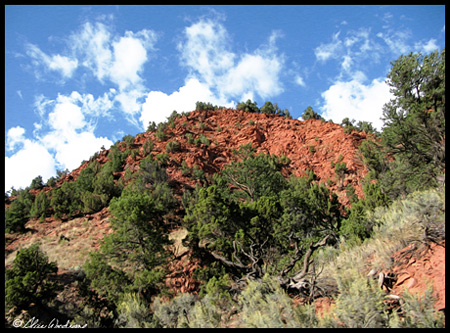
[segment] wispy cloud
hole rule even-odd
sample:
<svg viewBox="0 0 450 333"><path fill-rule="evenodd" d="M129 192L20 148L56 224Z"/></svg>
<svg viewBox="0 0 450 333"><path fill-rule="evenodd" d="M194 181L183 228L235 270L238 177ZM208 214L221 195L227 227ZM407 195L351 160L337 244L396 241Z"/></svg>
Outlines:
<svg viewBox="0 0 450 333"><path fill-rule="evenodd" d="M426 54L430 53L439 49L436 39L431 39L427 41L421 41L414 44L414 49L418 52L420 52Z"/></svg>
<svg viewBox="0 0 450 333"><path fill-rule="evenodd" d="M50 56L45 53L39 49L39 47L28 42L25 46L26 50L26 54L32 59L34 66L35 74L38 79L41 79L42 75L39 70L43 67L44 71L48 72L49 70L59 72L64 79L71 78L74 72L78 66L78 60L73 58L69 58L69 57L58 54Z"/></svg>

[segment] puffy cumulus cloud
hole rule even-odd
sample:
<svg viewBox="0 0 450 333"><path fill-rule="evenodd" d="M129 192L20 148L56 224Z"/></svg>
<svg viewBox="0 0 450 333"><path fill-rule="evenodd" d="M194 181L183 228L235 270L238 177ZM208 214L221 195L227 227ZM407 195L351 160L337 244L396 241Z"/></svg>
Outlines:
<svg viewBox="0 0 450 333"><path fill-rule="evenodd" d="M45 180L55 175L56 171L54 158L42 144L25 138L25 129L18 127L14 127L9 130L7 134L7 142L10 149L13 149L18 143L22 147L10 157L5 156L5 192L9 190L13 187L17 189L28 187L33 179L40 175Z"/></svg>
<svg viewBox="0 0 450 333"><path fill-rule="evenodd" d="M229 35L223 25L209 19L205 19L193 24L185 29L185 42L179 43L177 47L181 54L182 63L193 73L198 74L202 80L211 85L217 84L216 80L234 66L234 59L236 55L229 51L230 45Z"/></svg>
<svg viewBox="0 0 450 333"><path fill-rule="evenodd" d="M114 57L110 72L111 81L117 84L120 90L124 90L130 86L136 85L141 83L142 79L140 75L143 70L143 65L148 61L147 49L153 49L153 45L156 40L156 34L149 30L143 30L136 33L127 31L124 36L112 44Z"/></svg>
<svg viewBox="0 0 450 333"><path fill-rule="evenodd" d="M389 87L383 80L375 79L367 85L363 84L361 78L348 81L338 81L328 88L328 90L322 93L323 103L321 107L322 113L322 117L326 119L331 119L336 123L341 123L344 118L348 118L351 120L371 122L374 127L380 131L383 125L381 118L383 105L388 102L393 97L389 91Z"/></svg>
<svg viewBox="0 0 450 333"><path fill-rule="evenodd" d="M266 56L259 54L245 54L236 66L230 69L228 73L223 77L218 85L219 90L223 95L233 97L240 98L247 94L256 93L263 98L279 95L283 90L279 77L283 65L279 58L275 55L271 56Z"/></svg>
<svg viewBox="0 0 450 333"><path fill-rule="evenodd" d="M144 129L147 129L149 123L153 121L158 124L158 123L166 121L170 114L175 110L179 112L187 111L191 111L195 109L196 101L209 102L215 105L229 106L230 108L233 104L216 98L207 85L194 78L192 78L187 80L184 86L171 94L166 94L160 91L151 91L147 96L142 108L140 120Z"/></svg>
<svg viewBox="0 0 450 333"><path fill-rule="evenodd" d="M24 139L25 129L19 126L15 126L17 127L10 128L8 131L7 136L7 142L8 150L13 150L16 145L22 143L23 143Z"/></svg>
<svg viewBox="0 0 450 333"><path fill-rule="evenodd" d="M258 95L263 98L274 96L283 91L280 76L285 63L283 55L277 53L275 42L279 35L276 31L269 36L268 43L263 45L253 52L239 54L231 51L229 35L223 25L218 20L203 19L186 28L184 32L184 40L178 44L178 49L181 53L182 64L189 69L190 78L195 78L204 83L222 100L241 99L247 96Z"/></svg>
<svg viewBox="0 0 450 333"><path fill-rule="evenodd" d="M96 137L94 133L94 126L87 122L83 111L91 105L86 106L85 100L92 102L89 95L87 98L74 91L70 96L59 95L55 102L53 109L48 115L48 125L50 129L39 141L50 151L55 152L55 159L58 165L63 169L67 169L71 170L79 166L81 161L89 158L103 146L108 149L112 142L104 137Z"/></svg>
<svg viewBox="0 0 450 333"><path fill-rule="evenodd" d="M143 80L141 76L144 64L148 61L148 52L154 49L154 45L157 39L156 33L150 30L144 29L135 33L127 30L123 36L119 36L113 35L111 27L101 22L86 22L79 31L73 34L70 38L73 52L81 59L81 65L90 70L100 82L104 83L108 80L117 86L121 90L125 90L130 88L130 86L140 85Z"/></svg>
<svg viewBox="0 0 450 333"><path fill-rule="evenodd" d="M88 114L90 120L95 119L91 116L101 113L112 103L106 94L96 99L90 94L81 94L75 91L68 95L60 95L54 100L49 100L42 95L35 100L35 105L41 118L41 123L35 123L34 139L25 138L25 129L19 126L13 127L8 130L6 144L8 151L13 152L11 156L5 156L5 171L6 177L5 190L9 190L12 185L16 188L29 186L32 180L37 176L41 175L44 181L51 177L56 175L56 169L67 169L72 170L80 166L81 162L88 159L103 146L108 149L114 142L104 137L98 137L94 134L95 126L86 118Z"/></svg>

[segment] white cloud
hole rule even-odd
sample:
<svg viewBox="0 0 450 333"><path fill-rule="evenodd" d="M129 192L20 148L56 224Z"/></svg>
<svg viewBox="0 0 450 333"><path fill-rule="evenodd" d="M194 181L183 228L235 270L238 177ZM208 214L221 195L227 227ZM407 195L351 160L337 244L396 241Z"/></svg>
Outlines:
<svg viewBox="0 0 450 333"><path fill-rule="evenodd" d="M191 73L198 73L201 79L211 86L217 84L216 79L226 73L234 64L235 54L229 51L229 37L227 32L223 25L208 19L209 20L202 20L186 28L184 33L186 39L184 43L179 43L177 47L181 54L182 63L190 69Z"/></svg>
<svg viewBox="0 0 450 333"><path fill-rule="evenodd" d="M125 37L121 37L118 42L113 42L112 45L114 52L114 60L110 72L111 81L117 84L120 90L124 90L130 86L140 84L142 79L139 75L143 70L143 65L148 59L146 48L153 48L153 44L156 40L156 37L154 33L148 30L143 30L135 34L129 31L125 32Z"/></svg>
<svg viewBox="0 0 450 333"><path fill-rule="evenodd" d="M415 45L414 47L416 51L421 52L425 54L428 54L439 49L439 46L435 43L437 42L436 39L431 39L427 42L423 42L423 41L415 43Z"/></svg>
<svg viewBox="0 0 450 333"><path fill-rule="evenodd" d="M55 162L52 156L44 146L38 142L29 140L24 137L25 131L22 127L16 127L10 129L7 134L8 147L12 148L17 144L22 144L21 149L10 157L5 156L5 192L9 190L13 187L17 189L28 187L33 179L40 175L44 181L48 180L51 176L55 175Z"/></svg>
<svg viewBox="0 0 450 333"><path fill-rule="evenodd" d="M216 98L205 83L201 83L198 79L190 78L183 87L169 95L159 91L151 91L148 95L142 107L142 111L140 119L142 123L143 128L147 129L149 122L153 121L157 124L161 122L167 121L167 117L175 110L178 112L191 111L195 109L196 101L209 102L215 105L230 106L231 108L232 104Z"/></svg>
<svg viewBox="0 0 450 333"><path fill-rule="evenodd" d="M245 94L252 92L256 93L263 98L279 95L283 90L279 79L282 63L276 56L270 57L257 54L245 54L238 64L230 70L223 78L219 86L219 91L225 95L240 98Z"/></svg>
<svg viewBox="0 0 450 333"><path fill-rule="evenodd" d="M41 175L44 181L51 177L56 175L56 169L67 169L72 170L80 166L81 162L88 159L103 146L108 149L114 142L104 137L97 137L94 133L95 127L88 120L85 115L89 115L89 119L94 120L93 116L103 112L112 103L107 94L96 99L90 94L81 94L75 91L68 95L60 95L54 100L50 100L42 95L36 98L35 105L41 118L41 123L34 123L34 139L25 138L25 129L19 126L8 129L6 145L7 149L14 152L13 156L5 157L6 191L12 186L16 188L29 186L32 180L37 176ZM43 135L39 134L45 131Z"/></svg>
<svg viewBox="0 0 450 333"><path fill-rule="evenodd" d="M303 87L307 86L306 85L303 78L301 76L297 75L295 78L295 83Z"/></svg>
<svg viewBox="0 0 450 333"><path fill-rule="evenodd" d="M340 31L332 35L330 43L322 43L314 50L316 59L321 62L325 62L331 59L337 60L340 64L341 71L340 76L346 74L352 76L354 71L356 70L368 60L372 63L378 63L381 55L384 51L381 45L372 38L370 29L360 28L361 29L348 31L345 36L341 36Z"/></svg>
<svg viewBox="0 0 450 333"><path fill-rule="evenodd" d="M51 56L48 55L42 51L34 44L29 43L25 45L27 55L33 59L33 63L36 68L35 70L35 74L38 79L40 79L42 74L38 72L37 68L42 65L47 69L59 72L63 77L67 79L72 77L73 73L78 66L78 60L74 59L58 54Z"/></svg>
<svg viewBox="0 0 450 333"><path fill-rule="evenodd" d="M94 24L88 22L83 25L81 32L71 35L71 44L74 50L82 60L81 64L91 70L100 82L103 82L104 78L108 78L109 76L112 60L112 52L110 48L111 33L109 32L107 26L98 22Z"/></svg>
<svg viewBox="0 0 450 333"><path fill-rule="evenodd" d="M142 99L148 94L138 89L134 90L126 91L121 91L115 96L114 101L120 103L126 119L131 123L137 127L140 127L139 122L135 119L135 115L139 114L142 109L142 103L139 101Z"/></svg>
<svg viewBox="0 0 450 333"><path fill-rule="evenodd" d="M408 30L404 31L388 31L385 33L379 32L376 36L382 39L386 43L390 50L394 55L407 54L412 48L407 44L407 40L408 40L411 34Z"/></svg>
<svg viewBox="0 0 450 333"><path fill-rule="evenodd" d="M320 44L317 48L314 49L315 55L318 60L324 62L331 58L336 58L339 53L341 52L342 46L342 42L339 38L340 32L338 32L332 36L332 41L329 43L324 43Z"/></svg>
<svg viewBox="0 0 450 333"><path fill-rule="evenodd" d="M267 44L263 45L252 53L246 53L238 54L231 51L229 36L225 28L219 22L206 19L193 24L185 29L185 40L178 44L178 49L181 53L182 64L190 70L190 78L195 78L202 82L206 83L209 89L215 92L220 100L228 100L234 98L241 99L246 96L258 95L263 98L277 95L283 91L280 78L284 62L283 55L277 54L275 43L280 34L277 30L269 36Z"/></svg>
<svg viewBox="0 0 450 333"><path fill-rule="evenodd" d="M62 75L66 78L70 78L77 67L78 63L77 59L71 59L67 57L58 54L53 56L48 64L49 68L53 70L60 71Z"/></svg>
<svg viewBox="0 0 450 333"><path fill-rule="evenodd" d="M378 130L382 129L383 123L381 119L383 105L393 97L389 91L389 87L382 79L374 79L370 84L364 85L361 80L354 79L346 82L339 81L332 85L322 95L324 102L322 106L322 117L326 119L331 119L336 123L341 123L344 118L348 118L351 120L371 122L374 127Z"/></svg>
<svg viewBox="0 0 450 333"><path fill-rule="evenodd" d="M81 30L73 34L70 39L73 51L81 60L81 64L86 68L91 71L100 82L104 83L108 80L117 86L121 90L129 89L132 86L140 85L143 80L141 76L144 64L148 61L148 51L153 50L157 39L156 35L153 31L145 29L139 31L135 33L131 31L126 31L123 36L117 36L112 34L111 27L100 22L94 24L87 22L82 26Z"/></svg>
<svg viewBox="0 0 450 333"><path fill-rule="evenodd" d="M94 103L90 96L86 97L81 95L77 92L72 92L70 96L59 95L55 102L53 110L48 116L48 125L50 129L48 133L39 140L44 147L55 153L55 160L61 169L67 169L71 170L79 166L82 161L87 159L100 149L104 145L106 149L113 143L105 137L96 137L94 134L94 126L87 122L83 111L90 108L89 102Z"/></svg>
<svg viewBox="0 0 450 333"><path fill-rule="evenodd" d="M25 129L19 126L15 126L17 127L10 128L8 131L7 136L7 142L8 150L13 150L16 145L20 143L23 143L24 139L24 137Z"/></svg>

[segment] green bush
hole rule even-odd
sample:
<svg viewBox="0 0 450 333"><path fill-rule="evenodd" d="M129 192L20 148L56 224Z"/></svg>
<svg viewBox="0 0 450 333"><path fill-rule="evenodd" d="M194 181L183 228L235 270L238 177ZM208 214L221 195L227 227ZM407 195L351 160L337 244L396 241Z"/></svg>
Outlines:
<svg viewBox="0 0 450 333"><path fill-rule="evenodd" d="M302 115L302 119L304 120L313 119L322 119L322 117L313 110L311 106L308 106L307 108Z"/></svg>
<svg viewBox="0 0 450 333"><path fill-rule="evenodd" d="M39 217L43 220L49 213L50 204L50 200L47 195L44 191L41 191L36 197L32 207L31 208L30 213L30 217Z"/></svg>
<svg viewBox="0 0 450 333"><path fill-rule="evenodd" d="M150 308L146 302L135 293L125 293L119 303L117 309L118 317L115 321L115 325L121 328L153 328L156 326L153 322L153 316L151 315Z"/></svg>
<svg viewBox="0 0 450 333"><path fill-rule="evenodd" d="M250 99L246 101L248 102L241 102L237 104L236 109L248 112L256 112L256 113L260 112L260 110L257 106L257 104L256 102L252 102Z"/></svg>
<svg viewBox="0 0 450 333"><path fill-rule="evenodd" d="M116 304L120 298L121 294L128 291L131 283L126 274L120 270L112 267L108 263L105 255L99 252L91 252L88 259L83 266L83 271L85 272L86 276L90 283L90 287L94 289L100 297L106 299L110 308Z"/></svg>
<svg viewBox="0 0 450 333"><path fill-rule="evenodd" d="M57 292L62 290L62 286L55 281L54 278L58 269L55 263L49 262L47 257L40 249L38 244L34 244L29 247L21 249L14 260L12 268L5 270L5 305L7 309L15 308L16 313L27 308L33 303L41 306L47 304L55 298Z"/></svg>
<svg viewBox="0 0 450 333"><path fill-rule="evenodd" d="M249 282L239 297L239 326L250 328L295 328L309 324L304 322L299 323L298 318L291 299L280 287L278 282L266 276L262 280Z"/></svg>
<svg viewBox="0 0 450 333"><path fill-rule="evenodd" d="M402 316L399 316L396 311L392 315L389 323L392 328L445 328L445 314L441 312L436 312L434 305L435 300L432 287L428 287L422 295L422 293L412 294L406 287L402 295L403 303L401 306Z"/></svg>
<svg viewBox="0 0 450 333"><path fill-rule="evenodd" d="M25 232L25 223L29 220L30 216L30 211L33 205L34 195L33 195L27 191L21 191L19 195L11 204L9 208L5 210L5 233L21 232Z"/></svg>
<svg viewBox="0 0 450 333"><path fill-rule="evenodd" d="M202 134L200 134L199 141L200 139L200 143L206 146L209 146L210 144L210 142L208 138Z"/></svg>
<svg viewBox="0 0 450 333"><path fill-rule="evenodd" d="M196 297L190 294L179 294L171 300L163 303L159 298L156 299L152 306L155 318L154 320L158 322L158 326L165 328L172 328L189 327L188 324L189 322L188 315L191 311L197 299Z"/></svg>
<svg viewBox="0 0 450 333"><path fill-rule="evenodd" d="M388 316L386 307L384 303L384 291L378 287L376 281L370 280L369 281L355 270L351 276L338 276L337 280L338 282L339 294L336 300L336 305L333 312L336 318L336 327L355 328L383 328L388 326Z"/></svg>
<svg viewBox="0 0 450 333"><path fill-rule="evenodd" d="M173 141L169 141L166 146L166 151L167 153L180 151L181 147L181 143L175 140Z"/></svg>
<svg viewBox="0 0 450 333"><path fill-rule="evenodd" d="M38 176L32 180L30 187L30 189L42 189L44 186L43 179L42 181L42 176Z"/></svg>

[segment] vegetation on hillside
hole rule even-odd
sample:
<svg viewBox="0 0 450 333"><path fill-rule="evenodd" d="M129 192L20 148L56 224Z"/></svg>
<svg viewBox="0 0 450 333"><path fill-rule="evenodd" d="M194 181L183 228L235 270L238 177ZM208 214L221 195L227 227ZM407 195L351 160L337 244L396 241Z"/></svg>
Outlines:
<svg viewBox="0 0 450 333"><path fill-rule="evenodd" d="M148 140L139 152L133 148L135 138L127 135L106 153L107 160L103 165L93 156L75 180L59 183L54 178L45 185L38 176L27 189L13 192L13 197L6 195L5 233L27 233L26 224L30 219L38 219L43 223L51 216L62 221L97 212L108 206L113 232L105 237L99 250L90 253L84 265L77 272L77 302L70 311L61 308L56 298L63 288L57 279L57 263L50 262L37 243L19 251L12 265L5 271L5 322L33 316L27 311L36 306L69 317L74 325L97 327L438 327L444 326L444 315L434 310L431 288L423 295L404 294L393 307L382 285L364 275L369 262L376 271L389 270L393 253L411 243L418 245L445 242L445 138L445 50L425 56L411 53L394 61L387 79L395 98L383 107L385 126L379 134L366 122L355 123L347 118L341 123L346 132L363 131L375 134L359 146L359 153L369 172L363 184L364 197L358 198L350 188L346 188L352 207L344 207L324 182L318 183L314 172L308 171L308 177L282 176L291 162L287 157L256 153L250 143L233 152L235 159L213 175L206 175L202 168L171 159L169 154L184 150L171 131L178 115L175 110L166 123L149 124L148 131L154 133L155 139L166 143L163 151L154 151L153 141ZM200 263L193 276L201 284L196 293L174 293L165 282L173 263L186 255ZM289 112L268 101L260 108L251 100L237 104L238 110L290 117ZM166 171L168 163L179 166L181 174L196 180L196 187L183 187L178 194ZM175 255L170 249L174 241L168 236L174 227L186 229L187 234L182 243L187 252ZM319 315L315 308L316 299L330 297L334 304ZM206 149L212 143L205 136L195 139L186 131L187 142ZM334 166L338 183L346 171L346 164L339 160ZM196 109L210 112L222 108L209 103L197 102ZM309 106L301 117L305 120L322 118ZM131 170L125 161L135 158L141 153L138 171ZM197 127L201 130L207 126L200 122Z"/></svg>

